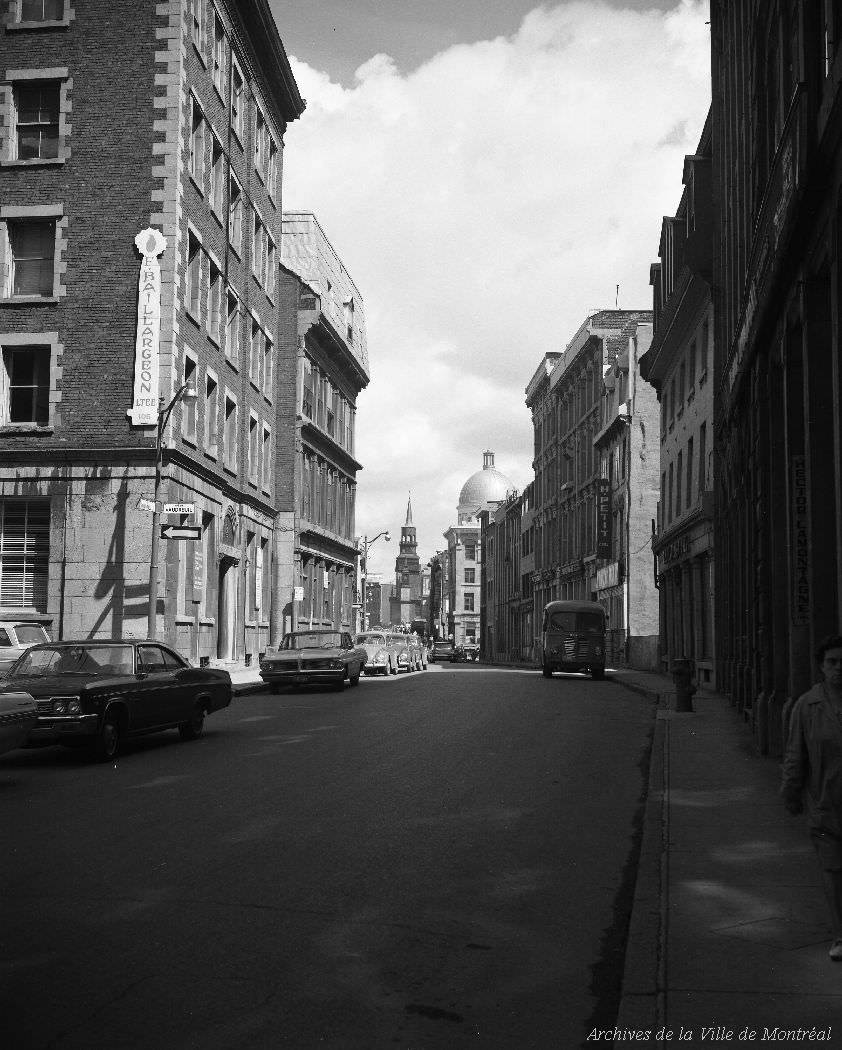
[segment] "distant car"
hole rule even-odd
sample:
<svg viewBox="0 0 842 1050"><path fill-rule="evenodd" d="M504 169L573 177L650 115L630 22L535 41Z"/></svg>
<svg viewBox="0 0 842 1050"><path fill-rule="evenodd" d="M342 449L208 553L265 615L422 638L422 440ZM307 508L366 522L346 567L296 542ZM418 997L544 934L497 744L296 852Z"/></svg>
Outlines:
<svg viewBox="0 0 842 1050"><path fill-rule="evenodd" d="M183 740L193 740L202 734L205 716L229 705L232 697L231 677L225 670L193 667L174 650L156 641L114 639L106 641L68 641L33 645L17 660L0 686L0 695L24 691L35 697L38 718L26 741L28 747L55 744L88 746L96 758L106 761L113 759L124 739L177 727Z"/></svg>
<svg viewBox="0 0 842 1050"><path fill-rule="evenodd" d="M260 676L275 693L283 686L327 683L341 690L347 680L351 686L358 686L361 673L366 664L367 654L365 648L355 644L349 632L329 629L316 629L286 633L278 650L265 653L260 665Z"/></svg>
<svg viewBox="0 0 842 1050"><path fill-rule="evenodd" d="M430 660L433 662L452 662L454 658L455 652L454 642L447 640L436 640L430 654Z"/></svg>
<svg viewBox="0 0 842 1050"><path fill-rule="evenodd" d="M416 669L421 670L426 670L428 666L428 661L427 648L417 634L409 634L410 645L415 656L416 665Z"/></svg>
<svg viewBox="0 0 842 1050"><path fill-rule="evenodd" d="M471 643L466 643L455 648L452 658L453 662L476 662L479 658L479 646Z"/></svg>
<svg viewBox="0 0 842 1050"><path fill-rule="evenodd" d="M381 674L385 676L398 673L398 651L391 633L380 630L370 630L356 635L356 645L364 648L366 652L366 660L363 670L366 675Z"/></svg>
<svg viewBox="0 0 842 1050"><path fill-rule="evenodd" d="M37 720L37 712L36 701L30 693L22 691L14 691L0 694L0 754L22 747L26 741Z"/></svg>
<svg viewBox="0 0 842 1050"><path fill-rule="evenodd" d="M416 655L410 643L410 636L399 632L396 632L391 635L393 643L397 651L397 663L398 671L404 671L410 673L416 669Z"/></svg>
<svg viewBox="0 0 842 1050"><path fill-rule="evenodd" d="M50 636L42 624L38 623L13 620L0 620L0 678L4 675L24 651L34 644L51 641Z"/></svg>

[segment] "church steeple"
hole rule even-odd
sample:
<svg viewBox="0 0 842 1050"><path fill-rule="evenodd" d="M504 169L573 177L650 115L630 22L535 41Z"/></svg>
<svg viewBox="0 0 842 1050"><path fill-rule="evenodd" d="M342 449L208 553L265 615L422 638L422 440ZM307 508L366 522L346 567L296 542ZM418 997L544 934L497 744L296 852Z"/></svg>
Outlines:
<svg viewBox="0 0 842 1050"><path fill-rule="evenodd" d="M401 531L400 548L398 557L398 561L407 557L417 560L417 549L416 530L412 523L411 492L408 498L406 518L406 522Z"/></svg>

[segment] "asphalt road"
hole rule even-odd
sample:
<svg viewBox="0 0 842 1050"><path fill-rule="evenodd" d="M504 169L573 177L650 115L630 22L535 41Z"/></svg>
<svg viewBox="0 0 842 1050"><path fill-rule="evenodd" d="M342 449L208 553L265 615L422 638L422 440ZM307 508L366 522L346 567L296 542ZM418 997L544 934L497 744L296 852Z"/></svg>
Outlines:
<svg viewBox="0 0 842 1050"><path fill-rule="evenodd" d="M6 1048L144 1050L293 1047L351 1050L431 1050L467 1047L560 1050L584 1045L589 1028L614 1026L628 905L654 713L648 701L613 682L457 665L389 680L364 680L355 690L247 695L207 721L203 739L185 744L174 731L130 745L113 766L90 765L77 753L53 749L0 756L0 1023Z"/></svg>

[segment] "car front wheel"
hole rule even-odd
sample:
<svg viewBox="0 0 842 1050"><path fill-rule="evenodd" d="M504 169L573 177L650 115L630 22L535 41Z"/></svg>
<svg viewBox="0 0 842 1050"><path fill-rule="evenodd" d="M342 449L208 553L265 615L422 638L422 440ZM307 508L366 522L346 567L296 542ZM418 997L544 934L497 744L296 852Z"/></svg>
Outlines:
<svg viewBox="0 0 842 1050"><path fill-rule="evenodd" d="M197 702L192 711L189 721L182 723L179 727L179 734L183 740L194 740L201 736L204 726L205 713L201 704Z"/></svg>
<svg viewBox="0 0 842 1050"><path fill-rule="evenodd" d="M118 753L121 735L121 728L117 714L106 713L104 720L94 744L94 756L97 761L105 762L113 760Z"/></svg>

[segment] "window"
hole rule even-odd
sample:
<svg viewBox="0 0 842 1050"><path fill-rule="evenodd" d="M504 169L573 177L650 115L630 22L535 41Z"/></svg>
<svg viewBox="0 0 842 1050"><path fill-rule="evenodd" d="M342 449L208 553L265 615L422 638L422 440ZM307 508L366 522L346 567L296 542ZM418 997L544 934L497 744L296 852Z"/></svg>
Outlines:
<svg viewBox="0 0 842 1050"><path fill-rule="evenodd" d="M264 284L265 278L264 272L266 263L266 229L259 215L255 209L254 218L252 249L252 272L260 284Z"/></svg>
<svg viewBox="0 0 842 1050"><path fill-rule="evenodd" d="M56 240L56 220L9 219L6 226L9 252L9 266L5 295L13 297L52 297L54 293L55 254Z"/></svg>
<svg viewBox="0 0 842 1050"><path fill-rule="evenodd" d="M224 464L230 471L236 471L237 467L237 403L230 395L226 394L225 401L224 436Z"/></svg>
<svg viewBox="0 0 842 1050"><path fill-rule="evenodd" d="M21 160L40 160L58 158L59 151L60 83L52 81L18 83L14 88L15 136L15 157Z"/></svg>
<svg viewBox="0 0 842 1050"><path fill-rule="evenodd" d="M346 334L348 342L353 342L354 334L354 301L352 297L344 302L344 311L346 327Z"/></svg>
<svg viewBox="0 0 842 1050"><path fill-rule="evenodd" d="M231 118L232 128L241 145L245 140L245 120L246 100L244 79L236 63L232 61L232 81Z"/></svg>
<svg viewBox="0 0 842 1050"><path fill-rule="evenodd" d="M476 570L473 568L466 568L464 571L464 582L467 584L474 584L476 581Z"/></svg>
<svg viewBox="0 0 842 1050"><path fill-rule="evenodd" d="M465 561L476 561L476 544L465 544Z"/></svg>
<svg viewBox="0 0 842 1050"><path fill-rule="evenodd" d="M222 145L215 135L211 131L211 157L210 180L210 206L218 218L222 219L224 204L224 175L225 171L224 156Z"/></svg>
<svg viewBox="0 0 842 1050"><path fill-rule="evenodd" d="M49 556L50 510L48 500L0 499L0 609L18 609L27 608L46 611Z"/></svg>
<svg viewBox="0 0 842 1050"><path fill-rule="evenodd" d="M273 395L272 382L273 384L273 361L274 347L273 342L269 336L264 333L263 368L263 392L266 397L271 400Z"/></svg>
<svg viewBox="0 0 842 1050"><path fill-rule="evenodd" d="M264 490L270 491L271 487L272 471L272 458L271 429L264 424L262 436L262 486Z"/></svg>
<svg viewBox="0 0 842 1050"><path fill-rule="evenodd" d="M222 331L222 276L219 266L210 256L208 263L209 269L207 328L208 335L217 346L221 345Z"/></svg>
<svg viewBox="0 0 842 1050"><path fill-rule="evenodd" d="M65 0L20 0L18 22L33 22L62 21L65 16Z"/></svg>
<svg viewBox="0 0 842 1050"><path fill-rule="evenodd" d="M464 611L469 612L475 611L474 599L475 597L473 593L468 592L464 594Z"/></svg>
<svg viewBox="0 0 842 1050"><path fill-rule="evenodd" d="M278 204L280 200L280 157L279 150L273 138L269 138L269 149L267 165L267 171L266 188L271 198Z"/></svg>
<svg viewBox="0 0 842 1050"><path fill-rule="evenodd" d="M224 26L218 13L214 8L212 17L213 25L213 45L212 68L213 83L217 91L222 98L226 98L227 80L227 44Z"/></svg>
<svg viewBox="0 0 842 1050"><path fill-rule="evenodd" d="M206 8L207 0L192 0L192 36L193 42L204 61L205 34L206 28Z"/></svg>
<svg viewBox="0 0 842 1050"><path fill-rule="evenodd" d="M258 480L259 466L258 420L255 414L250 412L249 419L248 450L248 479L250 483L256 485Z"/></svg>
<svg viewBox="0 0 842 1050"><path fill-rule="evenodd" d="M205 453L215 458L217 454L218 434L218 384L216 378L209 372L206 377L205 390L203 444Z"/></svg>
<svg viewBox="0 0 842 1050"><path fill-rule="evenodd" d="M239 257L242 253L243 209L242 189L233 174L229 174L229 197L228 228L229 244Z"/></svg>
<svg viewBox="0 0 842 1050"><path fill-rule="evenodd" d="M263 354L263 331L257 318L252 317L248 371L249 377L252 383L259 387L260 383L260 367Z"/></svg>
<svg viewBox="0 0 842 1050"><path fill-rule="evenodd" d="M0 424L30 424L45 426L49 424L50 367L51 350L49 346L27 346L16 347L7 346L3 348L2 357L3 370L0 374L0 390L4 394L0 410Z"/></svg>
<svg viewBox="0 0 842 1050"><path fill-rule="evenodd" d="M189 399L183 399L181 405L182 416L181 421L181 432L183 437L191 442L195 443L197 436L197 399L194 397ZM183 383L188 383L195 388L196 384L197 362L185 353Z"/></svg>
<svg viewBox="0 0 842 1050"><path fill-rule="evenodd" d="M194 97L191 101L192 106L191 115L190 153L189 170L192 177L198 185L200 192L204 195L205 157L205 123L203 111Z"/></svg>
<svg viewBox="0 0 842 1050"><path fill-rule="evenodd" d="M256 115L254 149L254 165L257 172L261 179L265 181L266 177L266 162L268 158L268 130L264 116L260 109L256 108Z"/></svg>
<svg viewBox="0 0 842 1050"><path fill-rule="evenodd" d="M707 466L706 459L706 423L702 423L700 427L699 436L699 466L698 471L699 489L700 493L706 489L706 470Z"/></svg>
<svg viewBox="0 0 842 1050"><path fill-rule="evenodd" d="M675 514L677 518L680 514L682 509L682 492L683 470L683 451L678 452L675 476Z"/></svg>
<svg viewBox="0 0 842 1050"><path fill-rule="evenodd" d="M202 258L201 243L192 231L188 231L188 252L186 298L185 306L188 311L197 321L201 321L201 280Z"/></svg>
<svg viewBox="0 0 842 1050"><path fill-rule="evenodd" d="M693 436L688 439L687 454L686 477L686 508L691 507L693 488L692 487L694 448Z"/></svg>
<svg viewBox="0 0 842 1050"><path fill-rule="evenodd" d="M276 250L276 245L267 231L266 241L267 245L267 253L265 283L266 296L274 300L276 277L277 259Z"/></svg>
<svg viewBox="0 0 842 1050"><path fill-rule="evenodd" d="M230 288L227 292L225 350L226 357L235 364L239 364L240 356L240 335L241 331L240 316L240 303L235 293Z"/></svg>
<svg viewBox="0 0 842 1050"><path fill-rule="evenodd" d="M303 386L302 409L303 414L312 420L313 417L314 387L314 380L312 364L309 359L305 359L303 365Z"/></svg>
<svg viewBox="0 0 842 1050"><path fill-rule="evenodd" d="M670 462L668 469L668 489L667 512L667 523L672 523L673 511L674 479L674 464Z"/></svg>

